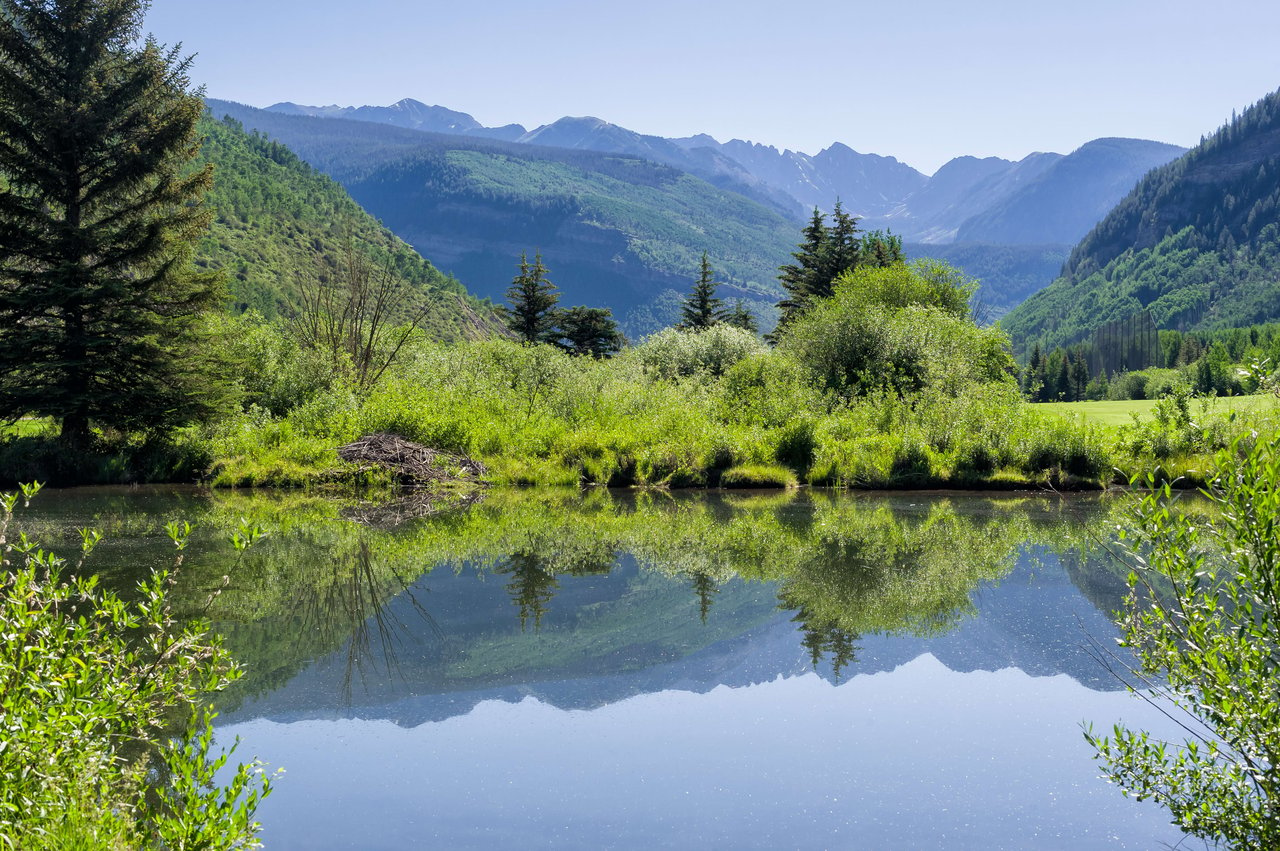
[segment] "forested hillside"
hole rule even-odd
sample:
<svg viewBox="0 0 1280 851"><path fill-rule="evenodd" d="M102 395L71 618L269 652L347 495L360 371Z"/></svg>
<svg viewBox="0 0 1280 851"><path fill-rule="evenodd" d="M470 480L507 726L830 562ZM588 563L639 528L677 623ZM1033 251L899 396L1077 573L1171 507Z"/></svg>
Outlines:
<svg viewBox="0 0 1280 851"><path fill-rule="evenodd" d="M1046 349L1083 340L1100 326L1148 310L1158 328L1185 330L1247 325L1280 319L1280 95L1277 91L1245 111L1182 158L1149 174L1074 250L1060 279L1011 313L1003 324L1024 351L1037 341Z"/></svg>
<svg viewBox="0 0 1280 851"><path fill-rule="evenodd" d="M433 338L450 339L473 335L491 324L490 312L467 294L463 285L439 271L357 205L339 184L309 166L282 144L245 132L237 122L222 122L206 116L199 129L205 140L200 158L215 165L214 187L207 200L215 213L214 223L198 249L197 262L200 267L225 269L230 305L238 310L253 309L270 318L297 305L300 287L321 277L341 275L349 245L376 270L387 270L426 295L430 311L423 326Z"/></svg>
<svg viewBox="0 0 1280 851"><path fill-rule="evenodd" d="M798 226L769 208L669 166L624 155L568 150L428 133L370 123L277 114L220 101L209 102L217 115L227 114L293 149L305 160L342 183L358 202L440 267L459 277L475 294L500 299L511 281L520 252L540 250L565 303L604 304L625 320L628 311L647 311L667 290L685 291L695 276L704 251L725 285L722 296L745 299L758 314L767 314L780 295L775 275L798 239Z"/></svg>

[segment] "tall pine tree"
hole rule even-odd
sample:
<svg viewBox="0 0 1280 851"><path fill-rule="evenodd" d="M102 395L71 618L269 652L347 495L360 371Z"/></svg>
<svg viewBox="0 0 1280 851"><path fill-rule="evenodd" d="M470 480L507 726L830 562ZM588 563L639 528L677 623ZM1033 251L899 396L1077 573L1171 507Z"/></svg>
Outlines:
<svg viewBox="0 0 1280 851"><path fill-rule="evenodd" d="M787 295L778 305L780 312L779 331L783 328L789 321L804 312L807 308L822 271L822 256L827 239L826 217L815 207L809 223L803 231L803 240L792 255L796 262L779 268L779 280Z"/></svg>
<svg viewBox="0 0 1280 851"><path fill-rule="evenodd" d="M525 343L554 342L558 336L557 330L558 312L556 308L559 297L554 284L547 278L548 270L543 264L541 255L537 254L532 265L528 262L526 254L521 254L520 271L506 293L508 306L503 309L508 327Z"/></svg>
<svg viewBox="0 0 1280 851"><path fill-rule="evenodd" d="M901 239L878 231L860 237L856 218L846 212L838 200L833 208L831 225L827 225L825 217L817 208L803 232L803 240L792 255L796 262L780 268L779 280L787 295L778 305L780 316L778 326L770 337L776 341L793 320L805 312L814 301L832 296L839 278L852 269L862 266L886 267L904 261Z"/></svg>
<svg viewBox="0 0 1280 851"><path fill-rule="evenodd" d="M829 298L834 292L835 280L846 271L861 265L862 249L856 218L845 212L841 203L838 199L832 213L832 221L827 231L819 262L820 273L813 279L808 298Z"/></svg>
<svg viewBox="0 0 1280 851"><path fill-rule="evenodd" d="M705 330L722 321L724 311L723 300L716 297L715 293L719 285L714 279L714 274L709 262L708 255L704 252L701 259L699 277L689 295L685 298L682 308L682 321L678 327L687 330Z"/></svg>
<svg viewBox="0 0 1280 851"><path fill-rule="evenodd" d="M142 0L0 0L0 215L0 419L33 414L59 420L66 443L81 447L91 439L91 427L160 430L210 415L220 404L225 390L201 336L199 316L219 300L218 278L193 272L189 257L210 220L201 200L211 184L212 170L189 167L201 144L195 128L205 106L188 79L190 60L140 35L147 3Z"/></svg>

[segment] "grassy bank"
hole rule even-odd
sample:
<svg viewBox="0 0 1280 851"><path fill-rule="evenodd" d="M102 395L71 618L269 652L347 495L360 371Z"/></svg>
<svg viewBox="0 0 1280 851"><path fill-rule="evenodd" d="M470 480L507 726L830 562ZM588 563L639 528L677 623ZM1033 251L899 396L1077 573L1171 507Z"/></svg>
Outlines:
<svg viewBox="0 0 1280 851"><path fill-rule="evenodd" d="M829 298L815 302L771 348L750 332L719 323L703 330L665 330L609 359L575 357L550 345L527 345L501 339L464 343L412 342L375 382L357 382L345 354L304 347L286 325L249 316L225 320L221 335L241 393L236 409L213 422L146 441L118 435L82 457L68 459L53 435L16 437L0 445L0 480L205 481L221 487L332 488L388 486L388 476L339 461L337 448L370 433L386 432L484 462L498 485L700 488L821 486L843 488L1101 488L1157 466L1199 482L1213 454L1240 433L1275 430L1275 406L1220 402L1205 408L1185 392L1155 403L1139 421L1116 427L1095 420L1100 402L1065 417L1063 407L1027 404L1019 393L1007 340L998 330L978 328L967 314L970 283L948 268L925 264L849 272Z"/></svg>
<svg viewBox="0 0 1280 851"><path fill-rule="evenodd" d="M375 388L362 395L338 380L307 387L285 371L272 378L299 398L271 400L280 387L259 387L246 409L207 426L177 432L164 442L119 442L78 460L76 474L97 482L202 480L218 487L258 487L344 490L389 487L389 478L339 460L336 448L372 432L387 432L484 461L497 485L784 488L800 485L858 488L1092 489L1126 481L1126 474L1161 467L1198 484L1212 454L1236 434L1275 429L1276 407L1263 398L1116 403L1028 404L1006 383L968 383L952 394L931 387L905 397L885 390L840 399L815 387L791 356L728 330L675 340L688 350L671 350L669 340L638 346L611 360L576 359L547 346L527 347L504 341L463 344L421 344ZM51 426L0 445L0 464L7 477L59 481L67 463Z"/></svg>

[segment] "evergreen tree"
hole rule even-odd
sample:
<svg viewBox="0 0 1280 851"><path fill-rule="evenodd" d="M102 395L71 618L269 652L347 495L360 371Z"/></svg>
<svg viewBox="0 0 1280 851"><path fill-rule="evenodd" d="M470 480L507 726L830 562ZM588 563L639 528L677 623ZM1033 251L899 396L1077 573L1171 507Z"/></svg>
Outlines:
<svg viewBox="0 0 1280 851"><path fill-rule="evenodd" d="M505 294L509 305L503 310L508 327L525 343L553 342L557 337L558 312L556 308L559 296L553 283L546 276L549 270L543 265L541 255L537 254L532 265L528 262L526 254L521 254L520 271Z"/></svg>
<svg viewBox="0 0 1280 851"><path fill-rule="evenodd" d="M865 234L862 239L861 258L862 265L877 267L887 267L905 260L901 237L880 231L875 231Z"/></svg>
<svg viewBox="0 0 1280 851"><path fill-rule="evenodd" d="M1039 394L1043 387L1044 379L1044 368L1042 351L1039 342L1035 342L1022 379L1022 389L1025 395L1033 401L1039 401Z"/></svg>
<svg viewBox="0 0 1280 851"><path fill-rule="evenodd" d="M759 333L759 327L755 316L746 306L744 300L738 299L733 308L724 315L723 323L757 334Z"/></svg>
<svg viewBox="0 0 1280 851"><path fill-rule="evenodd" d="M505 588L513 604L517 608L522 632L526 630L531 620L535 631L540 629L541 622L558 588L558 581L554 572L537 554L522 551L513 554L507 561L496 568L497 573L512 576Z"/></svg>
<svg viewBox="0 0 1280 851"><path fill-rule="evenodd" d="M822 270L822 254L827 241L826 217L815 207L810 221L803 232L803 240L792 255L796 262L780 267L779 281L787 295L778 305L780 311L779 330L807 308Z"/></svg>
<svg viewBox="0 0 1280 851"><path fill-rule="evenodd" d="M1056 394L1055 399L1062 401L1073 401L1072 396L1069 359L1063 350L1057 362L1054 384Z"/></svg>
<svg viewBox="0 0 1280 851"><path fill-rule="evenodd" d="M201 144L195 129L205 107L187 78L191 60L140 36L145 0L0 0L0 307L0 419L36 414L60 420L63 440L75 448L89 442L92 425L123 430L162 430L212 414L225 399L226 389L202 336L200 316L220 299L217 276L193 272L189 256L211 219L201 200L213 181L211 170L189 167Z"/></svg>
<svg viewBox="0 0 1280 851"><path fill-rule="evenodd" d="M1082 350L1078 350L1071 358L1069 369L1070 377L1070 389L1071 401L1083 401L1086 397L1086 391L1091 377L1089 367Z"/></svg>
<svg viewBox="0 0 1280 851"><path fill-rule="evenodd" d="M703 625L707 624L709 614L714 602L715 595L719 593L719 586L715 579L705 573L697 572L692 577L693 588L698 599L700 619Z"/></svg>
<svg viewBox="0 0 1280 851"><path fill-rule="evenodd" d="M574 355L590 355L596 357L609 357L618 352L626 343L626 339L619 330L610 309L575 306L559 313L559 337L557 345Z"/></svg>
<svg viewBox="0 0 1280 851"><path fill-rule="evenodd" d="M719 284L714 279L714 275L709 262L708 255L704 252L701 259L699 277L690 293L685 299L682 306L682 321L678 327L687 330L705 330L722 321L724 310L723 301L714 295Z"/></svg>
<svg viewBox="0 0 1280 851"><path fill-rule="evenodd" d="M857 218L845 212L841 203L837 200L829 227L821 211L815 209L813 216L803 232L804 239L793 256L797 262L780 268L779 281L788 295L779 303L780 318L777 328L770 337L776 341L792 321L807 310L814 301L833 296L837 280L848 271L863 266L886 267L904 261L901 239L879 231L859 237Z"/></svg>
<svg viewBox="0 0 1280 851"><path fill-rule="evenodd" d="M820 256L820 274L813 280L808 294L809 298L828 298L833 294L835 281L845 272L862 264L862 246L858 236L857 219L845 212L841 203L838 199L832 213L832 222L826 233L825 240Z"/></svg>

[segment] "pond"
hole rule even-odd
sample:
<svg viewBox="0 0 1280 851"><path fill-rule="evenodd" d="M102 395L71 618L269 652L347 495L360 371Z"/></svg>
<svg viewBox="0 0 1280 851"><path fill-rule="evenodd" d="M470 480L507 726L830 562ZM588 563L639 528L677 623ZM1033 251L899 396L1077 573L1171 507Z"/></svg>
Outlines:
<svg viewBox="0 0 1280 851"><path fill-rule="evenodd" d="M501 490L470 506L416 501L383 507L300 496L105 489L41 494L20 527L52 544L76 540L75 527L98 526L108 535L91 565L121 589L173 559L163 523L188 518L199 529L179 576L177 603L188 613L207 611L248 673L219 699L219 739L287 771L259 812L267 847L280 849L753 847L762 848L1153 848L1182 838L1161 809L1129 800L1100 778L1081 724L1107 729L1118 720L1174 737L1168 722L1121 686L1112 612L1120 605L1126 572L1103 549L1113 508L1099 499L957 495L685 494ZM226 541L243 519L269 535L239 560Z"/></svg>

